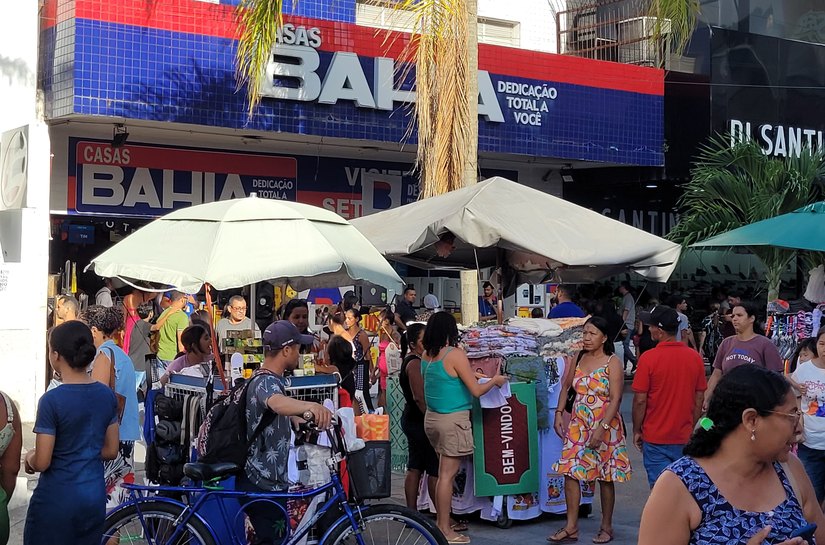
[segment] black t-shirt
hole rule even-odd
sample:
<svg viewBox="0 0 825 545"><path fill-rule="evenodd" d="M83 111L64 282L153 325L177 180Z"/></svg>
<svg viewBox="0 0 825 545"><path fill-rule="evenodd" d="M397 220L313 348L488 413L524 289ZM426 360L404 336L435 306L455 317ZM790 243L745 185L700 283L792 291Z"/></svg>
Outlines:
<svg viewBox="0 0 825 545"><path fill-rule="evenodd" d="M399 384L406 402L402 417L409 422L418 422L423 424L424 419L424 415L416 403L412 392L407 370L409 363L414 360L421 360L420 356L413 354L409 354L404 359L400 371L399 380Z"/></svg>
<svg viewBox="0 0 825 545"><path fill-rule="evenodd" d="M407 302L406 300L402 300L397 303L396 308L396 312L400 317L402 322L406 325L408 322L415 321L416 315L411 303Z"/></svg>

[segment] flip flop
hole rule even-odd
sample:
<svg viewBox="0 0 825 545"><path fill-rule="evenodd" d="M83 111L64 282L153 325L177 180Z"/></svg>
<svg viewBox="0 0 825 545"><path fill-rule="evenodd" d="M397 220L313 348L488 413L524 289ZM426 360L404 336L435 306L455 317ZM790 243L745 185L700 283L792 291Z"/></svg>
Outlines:
<svg viewBox="0 0 825 545"><path fill-rule="evenodd" d="M448 540L448 545L466 545L472 543L469 537L463 534L458 534L455 538Z"/></svg>
<svg viewBox="0 0 825 545"><path fill-rule="evenodd" d="M611 542L614 538L612 533L604 529L600 529L596 536L593 538L592 542L596 544L603 544ZM603 535L607 535L607 539L600 539L598 538Z"/></svg>
<svg viewBox="0 0 825 545"><path fill-rule="evenodd" d="M451 529L456 532L464 532L468 530L468 526L467 522L463 521L458 521L451 525Z"/></svg>
<svg viewBox="0 0 825 545"><path fill-rule="evenodd" d="M558 530L552 535L545 540L551 543L574 543L578 541L578 530L574 533L569 532L564 526ZM555 537L562 533L564 534L559 537Z"/></svg>

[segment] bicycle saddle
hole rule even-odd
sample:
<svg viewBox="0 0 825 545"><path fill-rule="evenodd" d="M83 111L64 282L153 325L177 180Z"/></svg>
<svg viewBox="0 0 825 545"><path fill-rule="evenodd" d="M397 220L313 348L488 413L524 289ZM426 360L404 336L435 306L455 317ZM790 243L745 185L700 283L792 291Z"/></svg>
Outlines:
<svg viewBox="0 0 825 545"><path fill-rule="evenodd" d="M222 479L237 472L241 469L237 464L231 463L216 463L212 464L200 463L188 463L184 465L184 474L191 479L199 481L206 481L214 479Z"/></svg>

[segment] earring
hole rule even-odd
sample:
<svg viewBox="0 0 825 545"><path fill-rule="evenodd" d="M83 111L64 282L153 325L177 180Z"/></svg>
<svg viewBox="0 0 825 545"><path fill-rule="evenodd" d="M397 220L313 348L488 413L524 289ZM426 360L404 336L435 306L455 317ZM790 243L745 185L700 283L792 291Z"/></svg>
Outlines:
<svg viewBox="0 0 825 545"><path fill-rule="evenodd" d="M755 429L753 429L751 435L750 440L753 441L757 440L756 439Z"/></svg>

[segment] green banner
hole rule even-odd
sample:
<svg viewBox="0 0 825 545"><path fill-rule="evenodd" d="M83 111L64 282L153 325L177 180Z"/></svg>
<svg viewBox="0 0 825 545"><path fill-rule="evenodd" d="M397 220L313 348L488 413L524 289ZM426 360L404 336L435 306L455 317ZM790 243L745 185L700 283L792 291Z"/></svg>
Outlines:
<svg viewBox="0 0 825 545"><path fill-rule="evenodd" d="M537 414L535 385L531 383L510 383L512 395L502 407L490 409L482 409L477 399L473 409L474 467L475 496L511 495L537 492L539 487Z"/></svg>

